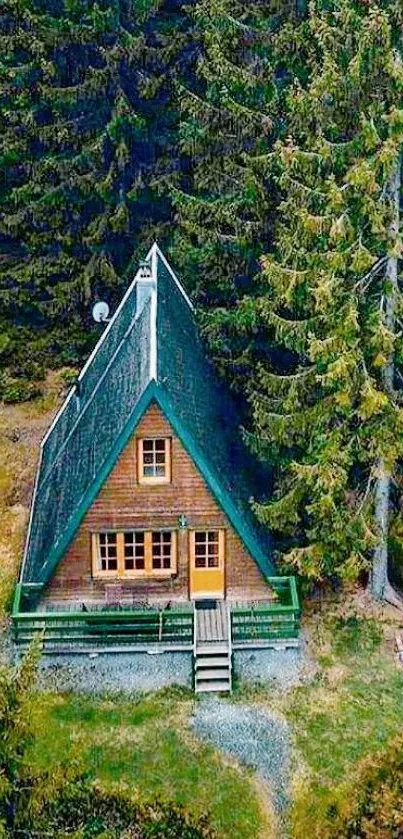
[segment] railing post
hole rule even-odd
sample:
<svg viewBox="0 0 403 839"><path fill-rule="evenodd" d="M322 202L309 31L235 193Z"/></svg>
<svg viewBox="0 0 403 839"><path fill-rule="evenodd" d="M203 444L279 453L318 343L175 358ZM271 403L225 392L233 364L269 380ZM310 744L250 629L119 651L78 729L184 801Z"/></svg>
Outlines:
<svg viewBox="0 0 403 839"><path fill-rule="evenodd" d="M231 606L229 602L228 607L228 612L227 616L228 626L228 656L230 676L230 690L232 693L232 631L231 610Z"/></svg>

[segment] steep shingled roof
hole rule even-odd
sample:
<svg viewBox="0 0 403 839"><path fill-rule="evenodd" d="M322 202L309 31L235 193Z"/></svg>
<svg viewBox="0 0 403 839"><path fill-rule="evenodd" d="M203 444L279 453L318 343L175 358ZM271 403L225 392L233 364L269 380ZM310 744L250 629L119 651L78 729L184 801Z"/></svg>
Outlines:
<svg viewBox="0 0 403 839"><path fill-rule="evenodd" d="M125 295L43 441L21 578L21 582L46 583L74 536L81 522L151 401L158 403L247 548L263 572L268 575L274 570L269 557L269 540L251 514L249 499L255 490L251 476L252 459L240 440L237 415L231 397L218 380L208 359L198 332L190 301L157 245L153 245L146 259L150 266L149 276L140 269Z"/></svg>

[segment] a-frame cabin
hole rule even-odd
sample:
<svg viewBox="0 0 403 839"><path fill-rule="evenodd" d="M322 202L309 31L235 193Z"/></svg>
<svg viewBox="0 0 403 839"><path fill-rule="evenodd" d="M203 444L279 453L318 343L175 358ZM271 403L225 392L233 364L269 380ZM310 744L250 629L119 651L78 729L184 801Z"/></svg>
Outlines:
<svg viewBox="0 0 403 839"><path fill-rule="evenodd" d="M15 624L21 629L22 612L48 615L47 630L57 614L85 613L87 626L93 613L120 611L122 616L153 608L160 614L158 640L162 641L161 614L198 603L215 610L215 617L206 621L213 635L220 631L228 636L226 603L257 609L288 608L293 619L297 617L294 581L274 579L269 538L251 514L250 497L254 494L256 465L242 443L237 415L232 399L215 374L198 331L191 302L158 246L154 244L106 328L42 443L28 535L15 608ZM112 624L104 619L104 641ZM198 620L203 624L203 607Z"/></svg>

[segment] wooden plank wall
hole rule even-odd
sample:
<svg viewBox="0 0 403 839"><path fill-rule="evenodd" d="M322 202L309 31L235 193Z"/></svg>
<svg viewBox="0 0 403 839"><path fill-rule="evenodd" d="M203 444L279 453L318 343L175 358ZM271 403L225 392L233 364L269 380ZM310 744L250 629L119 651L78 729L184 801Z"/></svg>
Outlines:
<svg viewBox="0 0 403 839"><path fill-rule="evenodd" d="M133 437L129 442L82 523L74 540L58 567L43 596L44 601L56 601L63 600L104 602L106 582L91 579L91 533L100 529L177 528L179 514L185 514L190 528L226 528L226 597L237 601L266 598L269 591L256 564L247 552L192 461L158 407L152 404L144 416ZM128 601L146 598L150 601L167 599L188 600L188 531L178 531L178 560L177 575L171 578L118 581ZM139 485L137 481L137 440L139 436L170 436L172 440L172 483L159 485Z"/></svg>

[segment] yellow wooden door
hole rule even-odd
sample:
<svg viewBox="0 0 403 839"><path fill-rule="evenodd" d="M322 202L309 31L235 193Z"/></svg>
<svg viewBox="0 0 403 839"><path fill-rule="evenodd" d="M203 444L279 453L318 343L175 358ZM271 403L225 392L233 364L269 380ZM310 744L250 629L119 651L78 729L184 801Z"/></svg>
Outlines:
<svg viewBox="0 0 403 839"><path fill-rule="evenodd" d="M201 599L206 598L223 599L225 594L225 535L224 530L195 530L190 532L190 543L189 547L190 563L190 599Z"/></svg>

